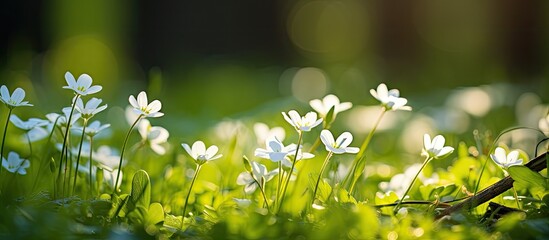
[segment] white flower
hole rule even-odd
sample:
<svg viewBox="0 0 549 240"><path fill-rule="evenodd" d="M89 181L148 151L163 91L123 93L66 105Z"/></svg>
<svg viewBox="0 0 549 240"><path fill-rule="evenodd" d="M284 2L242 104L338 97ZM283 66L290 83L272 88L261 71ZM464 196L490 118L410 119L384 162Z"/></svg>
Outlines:
<svg viewBox="0 0 549 240"><path fill-rule="evenodd" d="M161 102L159 100L155 100L150 103L151 104L148 103L147 94L143 91L138 94L137 99L132 95L130 95L129 100L130 103L134 109L134 112L145 117L160 117L164 115L164 113L159 112L162 106Z"/></svg>
<svg viewBox="0 0 549 240"><path fill-rule="evenodd" d="M539 129L547 135L549 135L549 115L548 115L545 117L540 119L539 122Z"/></svg>
<svg viewBox="0 0 549 240"><path fill-rule="evenodd" d="M490 154L490 156L495 163L505 169L509 168L510 166L521 165L522 165L523 161L522 159L518 159L519 155L519 152L515 150L512 151L508 154L507 155L505 149L501 148L502 147L497 147L494 154Z"/></svg>
<svg viewBox="0 0 549 240"><path fill-rule="evenodd" d="M17 116L13 114L10 117L10 121L18 128L27 131L31 130L37 127L46 126L49 122L46 120L35 118L31 118L26 121L21 120L18 116Z"/></svg>
<svg viewBox="0 0 549 240"><path fill-rule="evenodd" d="M119 181L116 187L116 188L114 187L117 175L119 171L120 171L120 179L123 179L123 172L119 170L120 169L115 169L111 171L107 169L103 169L103 178L105 183L113 189L116 189L120 188L122 181Z"/></svg>
<svg viewBox="0 0 549 240"><path fill-rule="evenodd" d="M445 142L445 138L441 135L438 135L434 137L432 141L431 140L430 136L428 134L424 134L424 148L422 151L422 155L432 158L437 159L446 157L454 151L454 148L449 146L444 146Z"/></svg>
<svg viewBox="0 0 549 240"><path fill-rule="evenodd" d="M309 131L313 128L317 126L321 123L323 119L322 118L318 119L317 118L317 114L314 112L309 112L303 117L301 117L297 111L294 110L290 110L287 115L285 112L281 112L285 120L293 126L294 126L297 131Z"/></svg>
<svg viewBox="0 0 549 240"><path fill-rule="evenodd" d="M260 123L258 122L253 125L254 132L256 136L258 144L263 144L261 143L265 142L268 137L275 136L282 142L285 138L285 132L283 128L281 127L276 127L270 128L264 123Z"/></svg>
<svg viewBox="0 0 549 240"><path fill-rule="evenodd" d="M375 98L381 102L382 106L388 110L410 110L413 109L409 106L405 106L408 99L399 97L399 90L395 89L388 90L387 86L383 82L377 87L377 91L373 89L370 90L371 95Z"/></svg>
<svg viewBox="0 0 549 240"><path fill-rule="evenodd" d="M39 140L43 139L49 135L49 132L45 129L42 127L35 127L27 132L28 138L29 138L31 142L39 141Z"/></svg>
<svg viewBox="0 0 549 240"><path fill-rule="evenodd" d="M278 162L283 160L290 152L295 152L296 146L295 144L291 144L287 146L284 146L284 144L274 136L272 136L266 139L266 149L258 148L255 151L254 155L262 158L269 159L274 162Z"/></svg>
<svg viewBox="0 0 549 240"><path fill-rule="evenodd" d="M93 137L99 133L100 132L110 127L110 124L107 124L101 125L100 121L96 120L95 120L88 125L85 130L85 134L89 136L89 137ZM83 129L83 127L79 127L75 129L79 130L81 132Z"/></svg>
<svg viewBox="0 0 549 240"><path fill-rule="evenodd" d="M64 89L70 89L74 91L77 95L85 96L87 95L96 93L102 90L102 86L99 85L91 86L93 81L91 77L87 74L83 74L79 76L77 82L74 77L70 72L66 72L65 77L68 86L63 86Z"/></svg>
<svg viewBox="0 0 549 240"><path fill-rule="evenodd" d="M138 130L143 140L144 141L148 142L150 146L153 151L160 155L164 155L166 151L164 147L160 144L166 143L169 136L169 132L162 127L156 126L151 126L150 122L146 119L142 119L138 126Z"/></svg>
<svg viewBox="0 0 549 240"><path fill-rule="evenodd" d="M354 154L359 152L359 148L355 147L348 147L351 142L352 142L353 138L352 134L348 132L346 132L342 133L335 141L331 132L330 131L325 129L326 130L322 130L320 138L321 138L321 140L324 144L327 151L335 153L335 154L350 153Z"/></svg>
<svg viewBox="0 0 549 240"><path fill-rule="evenodd" d="M96 152L93 152L93 160L98 163L101 168L107 169L111 171L116 168L118 167L119 163L120 157L119 153L110 147L106 145L103 145L98 148ZM126 159L123 159L122 163L122 167L126 165ZM86 146L85 144L84 147Z"/></svg>
<svg viewBox="0 0 549 240"><path fill-rule="evenodd" d="M28 101L23 101L25 97L25 92L24 90L20 88L16 88L11 96L10 95L8 88L4 85L3 84L0 88L0 99L8 108L12 109L16 107L23 106L32 106L34 105L28 103Z"/></svg>
<svg viewBox="0 0 549 240"><path fill-rule="evenodd" d="M328 94L330 95L325 96L322 100L318 99L311 100L309 103L311 107L323 117L325 117L331 108L335 106L334 111L334 116L338 114L340 112L342 112L351 108L353 103L349 102L340 103L340 101L338 97L332 94Z"/></svg>
<svg viewBox="0 0 549 240"><path fill-rule="evenodd" d="M214 160L219 158L223 156L221 154L217 154L218 150L217 146L213 145L206 149L205 144L201 141L197 141L193 143L192 148L187 144L185 143L180 144L182 145L182 146L192 158L196 160L197 164L201 165L208 161Z"/></svg>
<svg viewBox="0 0 549 240"><path fill-rule="evenodd" d="M259 183L263 186L266 182L270 181L274 176L278 174L278 169L271 171L267 171L265 165L255 162L251 162L253 176L248 172L243 172L238 175L236 182L239 185L244 185L244 191L248 194L253 193L257 188ZM257 179L258 183L256 183Z"/></svg>
<svg viewBox="0 0 549 240"><path fill-rule="evenodd" d="M20 158L18 154L14 152L10 152L8 155L8 159L6 161L6 159L2 157L2 167L3 167L8 171L12 173L16 173L22 175L26 175L26 169L30 166L30 162L29 160Z"/></svg>
<svg viewBox="0 0 549 240"><path fill-rule="evenodd" d="M101 104L102 100L97 98L92 98L84 105L83 101L80 97L76 100L76 104L75 109L79 112L81 113L81 117L84 119L89 119L92 117L96 114L106 109L107 105L106 104L100 107L99 108L99 104Z"/></svg>
<svg viewBox="0 0 549 240"><path fill-rule="evenodd" d="M49 120L50 124L49 123L48 128L50 131L52 126L57 120L57 125L60 126L66 126L67 118L68 120L71 111L71 107L66 107L62 109L63 115L61 115L57 113L52 113L46 114L46 118ZM76 111L73 111L73 112L70 125L72 126L80 117L81 115L82 114Z"/></svg>

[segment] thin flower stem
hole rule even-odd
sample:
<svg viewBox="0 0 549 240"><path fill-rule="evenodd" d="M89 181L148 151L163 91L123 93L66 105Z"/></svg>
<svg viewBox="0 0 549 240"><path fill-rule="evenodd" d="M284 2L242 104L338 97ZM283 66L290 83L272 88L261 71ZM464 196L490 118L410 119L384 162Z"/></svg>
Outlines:
<svg viewBox="0 0 549 240"><path fill-rule="evenodd" d="M395 207L393 212L396 214L398 212L399 208L407 194L408 194L415 182L415 181L424 168L432 158L430 157L426 157L426 158L420 169L419 169L409 186L408 186L401 199L400 199Z"/></svg>
<svg viewBox="0 0 549 240"><path fill-rule="evenodd" d="M80 98L80 94L76 94L76 95L72 104L70 113L68 119L66 119L66 129L63 138L63 142L60 155L59 162L59 169L57 179L57 184L60 184L61 176L62 172L63 160L65 152L68 137L69 133L70 125L72 118L72 117L78 98ZM67 164L67 162L64 163Z"/></svg>
<svg viewBox="0 0 549 240"><path fill-rule="evenodd" d="M144 115L140 115L131 126L126 136L122 147L121 154L119 162L118 170L116 179L114 187L114 191L113 194L117 192L118 185L120 173L122 167L122 163L125 150L129 137L133 129L137 124L139 121L143 116Z"/></svg>
<svg viewBox="0 0 549 240"><path fill-rule="evenodd" d="M319 183L323 174L324 170L326 167L328 163L330 158L331 158L333 154L334 153L330 151L326 157L320 170L320 172L317 180L315 186L311 203L312 204L316 198L316 194L318 189Z"/></svg>
<svg viewBox="0 0 549 240"><path fill-rule="evenodd" d="M514 186L512 187L514 196L517 206L518 209L522 209L521 208L519 201L517 192L515 187Z"/></svg>
<svg viewBox="0 0 549 240"><path fill-rule="evenodd" d="M254 175L250 173L251 174L254 181L258 186L261 192L264 199L264 202L267 207L267 208L270 212L270 206L269 206L267 198L264 190L264 186L262 186L259 182L255 177L256 176L252 176Z"/></svg>
<svg viewBox="0 0 549 240"><path fill-rule="evenodd" d="M3 159L4 155L3 156L4 150L4 148L7 131L9 123L9 119L10 119L13 108L9 108L8 114L6 122L4 129L3 135L2 142L0 149L0 159ZM2 169L3 167L0 167L0 175L1 177Z"/></svg>
<svg viewBox="0 0 549 240"><path fill-rule="evenodd" d="M186 214L186 209L188 205L188 200L191 193L196 179L200 170L202 165L198 164L196 168L195 172L190 185L189 190L186 197L184 206L183 211L182 220L180 228L181 229L183 228L184 218Z"/></svg>
<svg viewBox="0 0 549 240"><path fill-rule="evenodd" d="M79 166L80 160L83 144L85 133L86 128L88 120L89 119L85 118L82 120L84 121L83 124L82 134L81 136L79 149L77 157L76 165L75 169L75 173L73 183L72 193L74 193L76 188L76 184L78 173ZM91 167L91 163L90 161L90 165ZM91 172L90 170L90 174L91 176ZM91 149L90 150L91 152Z"/></svg>
<svg viewBox="0 0 549 240"><path fill-rule="evenodd" d="M276 192L276 198L277 204L279 204L279 200L281 188L283 176L284 175L282 169L282 165L281 161L279 162L278 163L278 180Z"/></svg>
<svg viewBox="0 0 549 240"><path fill-rule="evenodd" d="M32 143L29 135L27 131L25 134L29 147L29 160L31 160L33 156L33 154Z"/></svg>
<svg viewBox="0 0 549 240"><path fill-rule="evenodd" d="M90 136L90 147L89 164L89 177L90 193L93 198L94 193L93 190L93 184L92 173L93 175L92 168L92 163L93 163L92 159L93 149L92 145L93 141L93 136Z"/></svg>
<svg viewBox="0 0 549 240"><path fill-rule="evenodd" d="M372 129L362 144L358 153L355 158L351 170L344 180L344 183L346 183L350 180L351 182L350 187L348 192L350 196L351 195L358 180L363 170L365 165L365 161L364 154L369 145L370 142L385 113L387 112L387 109L383 106L382 111Z"/></svg>
<svg viewBox="0 0 549 240"><path fill-rule="evenodd" d="M298 134L298 140L296 149L292 163L292 165L290 171L288 172L288 176L284 185L283 184L282 194L280 199L280 203L277 211L281 211L280 210L282 207L289 182L295 167L295 165L297 161L297 156L299 152L299 148L302 140L303 135L302 131L299 131Z"/></svg>

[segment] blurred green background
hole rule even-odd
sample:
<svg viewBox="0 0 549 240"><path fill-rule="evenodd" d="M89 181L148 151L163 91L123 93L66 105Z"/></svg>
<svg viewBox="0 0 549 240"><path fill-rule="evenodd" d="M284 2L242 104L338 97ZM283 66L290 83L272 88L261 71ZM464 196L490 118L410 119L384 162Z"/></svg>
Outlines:
<svg viewBox="0 0 549 240"><path fill-rule="evenodd" d="M489 86L463 98L472 100L472 105L488 101L489 110L497 105L497 97L514 102L525 92L537 94L537 103L547 102L549 90L548 72L549 54L549 2L540 0L528 1L512 0L498 1L452 0L374 1L336 0L220 1L209 0L193 1L77 1L61 0L39 1L6 1L1 9L0 68L0 82L11 88L22 87L27 91L29 99L41 113L58 112L61 106L68 105L69 92L60 88L65 85L64 72L69 71L76 75L87 73L105 89L97 96L109 103L110 112L120 113L127 104L128 96L146 90L151 98L161 99L166 117L154 121L158 124L170 125L169 130L182 134L193 133L194 129L211 126L222 119L260 112L273 117L276 112L299 106L306 110L308 100L322 97L328 93L335 93L343 100L359 105L376 104L368 91L384 81L392 88L398 88L417 111L425 106L442 107L449 105L446 97L453 94L456 88L483 85Z"/></svg>

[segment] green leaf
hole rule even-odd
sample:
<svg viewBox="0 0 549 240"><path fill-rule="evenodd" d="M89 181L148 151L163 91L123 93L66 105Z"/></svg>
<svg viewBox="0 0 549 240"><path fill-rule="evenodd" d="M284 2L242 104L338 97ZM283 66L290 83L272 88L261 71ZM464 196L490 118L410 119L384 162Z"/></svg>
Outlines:
<svg viewBox="0 0 549 240"><path fill-rule="evenodd" d="M151 196L151 191L150 180L148 174L144 170L140 170L135 173L132 182L132 187L130 196L128 201L127 212L128 217L132 222L140 224L144 222L146 216L149 208Z"/></svg>
<svg viewBox="0 0 549 240"><path fill-rule="evenodd" d="M376 205L391 204L396 202L400 200L398 196L395 192L391 191L388 192L384 194L377 191L375 199L374 201ZM388 215L392 215L393 213L393 207L384 207L380 209L383 214Z"/></svg>
<svg viewBox="0 0 549 240"><path fill-rule="evenodd" d="M144 207L148 209L149 205L150 205L151 193L150 178L146 171L142 170L138 170L133 177L131 193L130 196L130 201L136 206L140 206Z"/></svg>
<svg viewBox="0 0 549 240"><path fill-rule="evenodd" d="M324 129L328 129L335 119L334 110L335 112L335 106L336 105L332 106L326 115L324 119L324 121L323 125Z"/></svg>
<svg viewBox="0 0 549 240"><path fill-rule="evenodd" d="M510 175L515 181L514 185L519 189L528 189L532 195L541 199L541 198L547 187L546 179L538 173L533 171L525 166L510 166L507 170Z"/></svg>
<svg viewBox="0 0 549 240"><path fill-rule="evenodd" d="M252 167L250 162L248 158L247 158L244 154L243 159L244 166L246 170L247 171L251 173L252 173Z"/></svg>
<svg viewBox="0 0 549 240"><path fill-rule="evenodd" d="M164 221L164 211L162 205L159 203L152 203L149 208L147 216L145 220L145 230L148 234L153 236L159 233L159 227L163 225L162 224Z"/></svg>
<svg viewBox="0 0 549 240"><path fill-rule="evenodd" d="M337 194L336 201L342 203L352 203L356 204L357 202L355 198L351 195L348 192L348 191L342 188L336 188L337 190Z"/></svg>

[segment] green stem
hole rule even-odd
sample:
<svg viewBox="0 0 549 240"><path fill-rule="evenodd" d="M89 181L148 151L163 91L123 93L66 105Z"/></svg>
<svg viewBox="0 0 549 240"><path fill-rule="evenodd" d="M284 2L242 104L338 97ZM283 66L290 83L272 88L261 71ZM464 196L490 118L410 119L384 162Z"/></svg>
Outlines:
<svg viewBox="0 0 549 240"><path fill-rule="evenodd" d="M517 206L518 209L522 209L521 208L519 201L517 192L514 186L512 187L514 196Z"/></svg>
<svg viewBox="0 0 549 240"><path fill-rule="evenodd" d="M398 212L399 208L402 203L404 199L411 189L419 175L423 169L428 163L432 158L430 157L426 157L426 158L420 169L418 171L410 184L404 193L402 197L397 204L394 209L394 213L396 214Z"/></svg>
<svg viewBox="0 0 549 240"><path fill-rule="evenodd" d="M196 179L200 170L202 165L197 165L195 172L190 185L189 190L186 197L184 206L183 210L182 221L180 229L182 229L183 228L184 218L186 214L186 209L188 205L188 200L191 193Z"/></svg>
<svg viewBox="0 0 549 240"><path fill-rule="evenodd" d="M26 137L29 147L29 160L31 160L33 156L32 142L31 141L30 137L28 133L28 131L25 133Z"/></svg>
<svg viewBox="0 0 549 240"><path fill-rule="evenodd" d="M4 155L3 156L4 150L4 148L7 131L9 123L9 119L10 119L13 108L9 108L9 110L5 126L3 135L2 142L0 149L0 159L3 159ZM2 168L0 165L0 177L1 175L3 166Z"/></svg>
<svg viewBox="0 0 549 240"><path fill-rule="evenodd" d="M318 189L319 183L323 174L324 170L333 154L334 153L330 151L326 157L320 170L320 172L317 181L315 185L315 188L313 193L313 197L311 203L312 204L316 198L316 194Z"/></svg>
<svg viewBox="0 0 549 240"><path fill-rule="evenodd" d="M362 144L358 153L355 158L354 162L353 162L351 170L345 178L343 183L347 183L351 179L350 187L348 192L350 196L353 191L355 186L364 169L365 165L365 161L364 154L369 145L370 142L385 113L388 111L384 106L381 113L375 123L372 129Z"/></svg>
<svg viewBox="0 0 549 240"><path fill-rule="evenodd" d="M89 164L89 175L90 193L92 197L94 195L93 188L92 168L93 164L92 158L93 150L92 144L93 142L93 136L90 136L90 147Z"/></svg>
<svg viewBox="0 0 549 240"><path fill-rule="evenodd" d="M276 192L276 198L277 204L279 204L279 200L281 188L283 176L284 175L282 169L282 165L281 161L279 162L278 163L278 168L279 170L277 187Z"/></svg>
<svg viewBox="0 0 549 240"><path fill-rule="evenodd" d="M76 184L78 173L79 166L81 154L81 150L82 150L85 133L86 128L88 120L89 119L85 118L82 120L84 121L83 124L82 134L81 136L79 149L77 157L76 165L75 169L75 173L73 183L72 193L74 193L76 188ZM91 167L91 163L90 161L90 165ZM91 172L90 170L90 174L91 176ZM91 148L90 151L91 153Z"/></svg>
<svg viewBox="0 0 549 240"><path fill-rule="evenodd" d="M125 151L126 145L128 141L130 135L133 129L139 121L143 116L144 115L140 115L131 126L126 136L122 147L118 170L116 179L114 187L114 192L112 193L116 193L118 189L117 188L119 180L120 173L122 166L123 156Z"/></svg>
<svg viewBox="0 0 549 240"><path fill-rule="evenodd" d="M264 199L265 205L266 205L268 210L270 211L270 206L269 206L267 198L264 190L264 183L263 185L263 186L262 186L252 173L249 174L251 174L253 179L254 179L254 181L258 186L261 192Z"/></svg>
<svg viewBox="0 0 549 240"><path fill-rule="evenodd" d="M292 163L292 165L285 183L282 187L282 194L280 200L280 205L279 203L278 212L281 209L283 204L286 191L289 184L290 179L294 170L296 162L297 162L297 156L299 152L299 148L301 143L303 134L301 130L297 133L299 134L298 139L296 150L294 156Z"/></svg>
<svg viewBox="0 0 549 240"><path fill-rule="evenodd" d="M80 96L80 94L76 94L76 95L72 104L70 113L68 119L64 119L66 120L66 129L64 134L62 147L59 160L59 169L57 179L57 184L60 184L61 176L62 172L63 160L65 152L66 145L69 133L70 126L72 118L72 117L76 104L77 101ZM67 164L66 161L65 164Z"/></svg>

